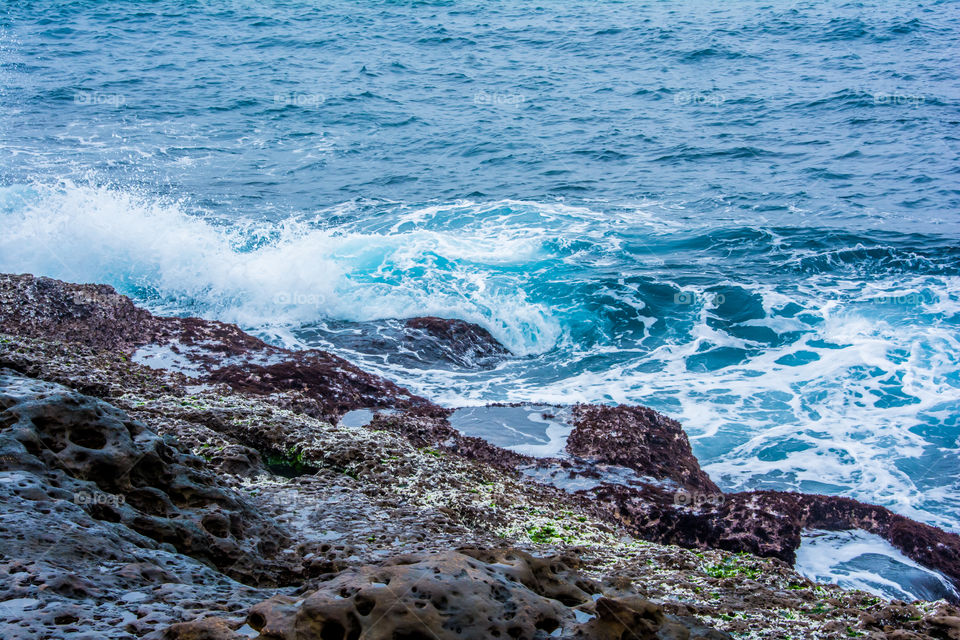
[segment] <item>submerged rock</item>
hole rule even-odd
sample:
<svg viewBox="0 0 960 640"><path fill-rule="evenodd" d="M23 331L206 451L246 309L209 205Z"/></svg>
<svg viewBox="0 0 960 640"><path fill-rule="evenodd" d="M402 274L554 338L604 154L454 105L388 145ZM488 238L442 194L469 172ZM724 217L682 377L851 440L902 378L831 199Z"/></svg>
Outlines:
<svg viewBox="0 0 960 640"><path fill-rule="evenodd" d="M424 368L471 369L491 368L513 354L482 327L464 320L433 317L417 317L408 319L391 318L361 322L328 320L322 326L304 327L298 330L297 335L309 342L321 343L334 340L341 349L366 355L393 367L415 370Z"/></svg>

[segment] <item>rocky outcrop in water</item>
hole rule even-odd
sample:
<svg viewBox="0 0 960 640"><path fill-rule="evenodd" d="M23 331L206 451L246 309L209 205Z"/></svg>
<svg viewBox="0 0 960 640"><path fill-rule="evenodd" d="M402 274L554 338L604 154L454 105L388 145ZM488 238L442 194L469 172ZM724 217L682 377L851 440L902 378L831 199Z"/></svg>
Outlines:
<svg viewBox="0 0 960 640"><path fill-rule="evenodd" d="M848 498L774 491L762 491L722 494L712 501L702 505L677 504L676 494L656 487L629 487L606 484L590 492L596 500L609 508L640 537L690 548L712 548L778 558L790 564L794 563L804 530L814 529L836 531L858 529L883 537L910 558L945 575L960 590L960 537L894 513L883 507L865 504Z"/></svg>
<svg viewBox="0 0 960 640"><path fill-rule="evenodd" d="M574 427L567 440L566 451L575 456L588 459L592 462L619 466L634 470L637 474L660 481L669 480L686 489L703 492L719 493L719 489L702 469L693 453L686 435L679 423L645 407L626 406L576 405L573 409Z"/></svg>
<svg viewBox="0 0 960 640"><path fill-rule="evenodd" d="M365 408L430 407L431 403L380 377L367 373L339 357L321 350L293 351L270 345L228 324L196 318L157 317L138 307L107 285L72 285L48 278L0 274L0 332L27 337L63 340L118 352L148 366L177 372L196 383L225 383L235 390L267 397L283 406L317 417L333 419L352 409Z"/></svg>
<svg viewBox="0 0 960 640"><path fill-rule="evenodd" d="M427 316L413 318L405 321L406 340L416 352L441 361L445 360L467 368L482 367L492 365L510 355L509 351L484 328L462 320Z"/></svg>
<svg viewBox="0 0 960 640"><path fill-rule="evenodd" d="M498 458L510 468L534 469L533 478L546 478L588 500L595 508L629 527L632 533L643 539L695 549L720 549L777 558L793 565L804 530L860 530L880 536L915 561L948 577L960 591L960 536L911 520L880 507L841 497L774 491L723 493L702 470L679 423L645 407L578 405L571 408L570 432L564 450L574 458L532 458L515 454ZM577 490L578 484L591 484L589 488ZM517 406L520 416L528 410ZM463 455L477 455L467 449Z"/></svg>
<svg viewBox="0 0 960 640"><path fill-rule="evenodd" d="M699 466L680 424L644 407L613 407L577 405L574 409L575 422L565 450L594 462L630 468L650 481L625 484L604 482L582 494L591 496L644 539L692 548L714 548L778 558L793 565L805 529L839 531L857 529L881 536L910 558L947 576L960 592L960 536L895 514L888 509L841 497L777 491L722 493Z"/></svg>

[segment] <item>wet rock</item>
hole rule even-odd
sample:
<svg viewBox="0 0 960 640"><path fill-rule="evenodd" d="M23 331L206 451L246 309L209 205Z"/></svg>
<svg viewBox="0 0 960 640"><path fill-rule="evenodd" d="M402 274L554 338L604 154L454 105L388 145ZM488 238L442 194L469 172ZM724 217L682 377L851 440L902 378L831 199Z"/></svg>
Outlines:
<svg viewBox="0 0 960 640"><path fill-rule="evenodd" d="M879 607L877 611L861 614L862 626L873 638L884 638L888 640L898 640L915 639L926 640L931 637L940 640L960 640L960 611L954 606L940 603L933 612L924 615L917 607L898 601L892 602Z"/></svg>
<svg viewBox="0 0 960 640"><path fill-rule="evenodd" d="M340 347L351 352L366 354L392 367L413 369L438 367L475 369L492 367L511 356L510 352L484 328L462 320L431 317L419 317L406 320L392 318L362 322L327 321L323 327L304 328L298 333L309 341L314 340L321 343L334 339Z"/></svg>
<svg viewBox="0 0 960 640"><path fill-rule="evenodd" d="M12 275L0 274L0 331L35 338L51 337L105 349L131 350L145 340L144 328L150 336L151 314L135 306L127 297L118 295L109 285L75 285L48 278L36 278L30 275Z"/></svg>
<svg viewBox="0 0 960 640"><path fill-rule="evenodd" d="M492 366L511 353L485 329L477 325L461 320L428 316L412 318L404 322L405 340L421 357L438 361L447 361L468 368Z"/></svg>
<svg viewBox="0 0 960 640"><path fill-rule="evenodd" d="M719 493L719 489L702 469L692 451L688 438L679 423L648 408L639 406L581 405L574 406L574 428L567 439L566 450L570 454L601 463L616 465L632 469L642 476L658 480L670 480L687 489L705 492Z"/></svg>
<svg viewBox="0 0 960 640"><path fill-rule="evenodd" d="M580 408L585 419L565 461L551 461L568 473L594 473L593 489L570 495L513 473L538 461L456 433L443 409L397 390L322 352L295 353L271 347L231 326L198 319L157 319L107 288L7 275L0 278L0 334L0 357L0 364L106 398L121 412L82 396L59 403L63 387L33 388L0 406L0 638L155 638L162 627L175 637L251 637L241 618L255 603L274 602L277 638L297 633L306 595L324 593L329 583L382 570L402 553L416 552L426 565L460 545L516 547L510 561L499 551L464 550L450 568L474 561L481 580L508 581L519 599L558 609L561 637L622 637L656 630L656 638L721 638L711 626L760 638L806 637L822 640L862 632L871 637L947 638L956 633L957 610L921 603L905 606L804 581L781 561L737 556L735 563L750 566L750 576L715 578L705 570L732 559L718 548L788 559L803 527L858 527L895 539L915 557L950 565L957 556L949 536L874 507L836 498L767 492L723 495L715 502L678 502L677 495L711 493L678 426L642 409ZM364 407L399 409L374 416L367 428L337 427L332 417L362 401ZM286 465L308 464L310 472L287 479L269 474L270 461L280 457ZM623 454L604 435L604 425L619 431ZM565 555L561 560L522 556L518 550ZM636 538L679 544L701 551L637 542ZM408 599L380 600L391 612ZM630 470L612 484L610 470ZM669 450L679 464L667 464L661 452ZM509 613L504 602L483 610Z"/></svg>
<svg viewBox="0 0 960 640"><path fill-rule="evenodd" d="M364 371L341 358L320 350L293 351L270 345L229 324L197 318L170 318L153 316L107 285L79 285L28 275L0 275L0 332L35 338L74 342L100 350L118 351L140 363L181 374L194 383L224 383L239 392L270 397L282 406L314 416L335 419L350 409L427 406L431 403L384 379Z"/></svg>
<svg viewBox="0 0 960 640"><path fill-rule="evenodd" d="M917 562L943 573L960 588L960 537L898 515L886 509L845 498L772 491L725 494L708 478L693 454L688 440L679 423L645 407L580 405L573 407L574 425L565 449L577 460L534 459L461 434L451 427L444 411L428 415L411 411L375 416L369 427L401 432L417 446L435 446L507 471L523 469L527 472L554 469L562 474L594 480L592 488L574 492L580 496L589 496L598 515L627 525L633 534L648 541L697 549L720 549L776 558L793 565L804 529L848 530L859 529L880 535ZM637 475L611 483L616 467L633 470Z"/></svg>
<svg viewBox="0 0 960 640"><path fill-rule="evenodd" d="M159 640L240 640L246 637L236 633L227 622L221 619L211 617L189 622L179 623L165 629L161 635Z"/></svg>
<svg viewBox="0 0 960 640"><path fill-rule="evenodd" d="M434 410L428 409L376 414L367 427L374 429L390 430L402 434L418 447L432 447L485 463L502 470L512 472L525 465L535 462L528 456L500 448L480 438L472 436L465 436L451 426L447 418L451 411L442 409Z"/></svg>
<svg viewBox="0 0 960 640"><path fill-rule="evenodd" d="M666 616L662 607L639 597L633 596L621 598L600 597L592 607L596 617L577 627L571 637L595 640L620 640L627 638L642 640L728 640L730 635L704 626L689 617Z"/></svg>
<svg viewBox="0 0 960 640"><path fill-rule="evenodd" d="M925 566L941 572L960 590L960 536L898 515L885 508L840 497L772 491L758 491L721 495L723 499L697 506L677 504L677 493L653 486L639 488L608 484L595 488L590 492L597 501L611 510L639 536L649 540L691 548L711 548L777 558L793 565L804 529L845 530L860 529L883 537L907 556Z"/></svg>
<svg viewBox="0 0 960 640"><path fill-rule="evenodd" d="M942 606L935 613L924 618L923 622L928 626L931 634L941 636L950 640L960 640L960 612L954 607Z"/></svg>
<svg viewBox="0 0 960 640"><path fill-rule="evenodd" d="M214 369L203 379L215 383L225 383L236 391L273 398L282 405L294 411L320 418L335 418L351 410L362 408L390 408L430 404L390 382L362 371L341 358L322 351L311 350L302 352L284 354L281 361L268 364L241 362Z"/></svg>

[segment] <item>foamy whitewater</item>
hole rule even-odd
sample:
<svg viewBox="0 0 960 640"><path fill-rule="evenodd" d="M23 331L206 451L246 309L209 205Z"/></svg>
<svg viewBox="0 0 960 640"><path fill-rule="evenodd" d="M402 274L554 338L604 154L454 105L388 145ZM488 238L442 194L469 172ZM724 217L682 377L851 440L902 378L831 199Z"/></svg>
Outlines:
<svg viewBox="0 0 960 640"><path fill-rule="evenodd" d="M613 402L646 404L682 422L706 471L725 489L775 488L851 496L954 531L960 530L958 443L960 404L960 147L957 134L960 94L953 58L959 19L951 2L861 4L728 2L704 10L701 3L566 4L548 12L520 2L299 7L281 1L201 3L188 9L171 0L140 7L94 1L95 10L43 1L0 18L0 270L111 284L158 313L199 315L234 322L276 343L326 348L444 404ZM389 344L390 322L423 314L459 318L484 326L516 355L492 369L469 369L407 357ZM810 572L887 593L914 593L858 574L859 564L825 567L804 554ZM861 551L877 541L861 537L828 542ZM40 17L48 11L75 26L57 29Z"/></svg>

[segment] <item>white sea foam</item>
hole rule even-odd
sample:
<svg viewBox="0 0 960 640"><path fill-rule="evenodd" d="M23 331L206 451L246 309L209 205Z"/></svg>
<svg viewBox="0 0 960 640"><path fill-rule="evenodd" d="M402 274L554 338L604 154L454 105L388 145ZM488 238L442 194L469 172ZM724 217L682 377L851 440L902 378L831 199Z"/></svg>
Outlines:
<svg viewBox="0 0 960 640"><path fill-rule="evenodd" d="M504 265L531 260L541 249L538 238L522 233L500 233L498 228L477 228L452 234L428 229L375 233L328 230L295 219L276 224L231 226L186 213L181 203L145 198L127 191L65 183L56 187L9 187L0 191L0 220L5 228L0 240L0 270L40 274L80 282L106 282L177 309L187 309L250 327L271 324L281 327L325 317L358 321L431 315L460 318L480 324L517 354L541 353L553 347L561 333L558 324L543 306L529 302L525 292L491 279L484 265Z"/></svg>
<svg viewBox="0 0 960 640"><path fill-rule="evenodd" d="M834 532L814 530L804 532L801 545L797 551L796 569L802 575L814 581L834 583L849 589L859 589L889 598L901 599L908 602L918 599L935 600L949 596L956 598L958 593L947 578L938 572L925 568L904 555L881 537L859 530Z"/></svg>

